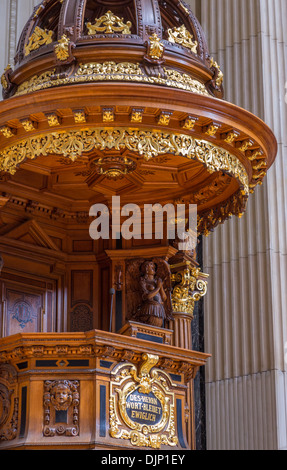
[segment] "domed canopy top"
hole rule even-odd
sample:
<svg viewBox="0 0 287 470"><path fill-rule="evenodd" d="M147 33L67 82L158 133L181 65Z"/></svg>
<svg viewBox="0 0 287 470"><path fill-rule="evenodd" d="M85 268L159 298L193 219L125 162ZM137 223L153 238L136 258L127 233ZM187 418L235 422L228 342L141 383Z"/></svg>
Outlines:
<svg viewBox="0 0 287 470"><path fill-rule="evenodd" d="M198 21L184 0L44 0L35 9L21 34L15 59L15 70L8 66L2 78L5 98L13 96L21 85L26 85L27 79L56 67L56 75L71 74L68 68L77 63L104 58L110 61L120 58L124 61L144 61L146 68L150 65L160 67L154 74L162 76L162 65L170 66L188 74L198 81L199 86L204 86L209 94L222 98L222 74L218 65L209 55L204 33Z"/></svg>

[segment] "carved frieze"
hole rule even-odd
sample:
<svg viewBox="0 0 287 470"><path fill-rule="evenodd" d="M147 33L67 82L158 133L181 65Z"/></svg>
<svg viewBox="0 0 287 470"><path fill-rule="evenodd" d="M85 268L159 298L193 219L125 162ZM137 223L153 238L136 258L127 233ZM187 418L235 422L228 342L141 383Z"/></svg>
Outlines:
<svg viewBox="0 0 287 470"><path fill-rule="evenodd" d="M197 160L205 165L210 173L225 171L239 180L245 193L249 195L249 180L245 168L238 159L227 151L204 140L196 139L189 135L155 132L144 130L117 128L104 129L96 128L97 129L82 130L69 132L61 131L44 135L28 138L3 150L0 154L1 165L0 170L14 174L18 165L26 159L34 159L41 155L45 156L51 154L62 155L68 157L73 161L82 156L83 152L89 152L94 149L104 150L109 149L121 149L126 148L141 155L147 160L169 153Z"/></svg>
<svg viewBox="0 0 287 470"><path fill-rule="evenodd" d="M133 63L125 62L117 63L112 61L101 63L94 62L86 63L80 63L75 72L67 76L58 75L55 69L34 76L20 84L16 91L15 96L27 94L36 91L62 85L107 81L117 81L155 84L175 88L181 89L206 96L210 96L204 84L187 73L183 73L174 69L165 67L161 68L162 72L160 75L157 73L147 73L147 67L143 67L138 63Z"/></svg>

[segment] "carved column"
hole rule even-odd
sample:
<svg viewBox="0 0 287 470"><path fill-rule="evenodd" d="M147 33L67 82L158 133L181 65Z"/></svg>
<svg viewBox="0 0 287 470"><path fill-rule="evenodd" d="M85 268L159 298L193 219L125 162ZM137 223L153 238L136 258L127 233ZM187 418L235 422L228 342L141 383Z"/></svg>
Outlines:
<svg viewBox="0 0 287 470"><path fill-rule="evenodd" d="M174 322L173 321L174 337L174 345L178 347L191 350L192 348L192 342L191 325L193 318L195 303L207 294L207 283L208 275L201 272L195 261L189 260L183 258L183 261L176 264L171 265L172 279L173 288L172 295L172 302Z"/></svg>

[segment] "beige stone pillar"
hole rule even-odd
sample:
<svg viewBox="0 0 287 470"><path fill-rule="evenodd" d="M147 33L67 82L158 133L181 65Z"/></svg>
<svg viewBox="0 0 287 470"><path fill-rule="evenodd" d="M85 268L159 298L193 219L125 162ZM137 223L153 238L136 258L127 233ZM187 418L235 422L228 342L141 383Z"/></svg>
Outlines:
<svg viewBox="0 0 287 470"><path fill-rule="evenodd" d="M278 159L261 187L251 196L246 215L240 220L234 219L217 229L204 243L204 271L210 274L209 291L205 299L205 351L213 355L206 370L207 422L207 449L237 450L287 449L287 379L284 355L287 338L286 295L287 265L287 229L286 225L287 197L286 185L287 181L286 151L287 141L286 127L287 107L285 100L287 73L287 34L286 30L287 0L201 0L201 23L206 33L211 53L220 65L225 75L225 99L248 109L263 119L274 131L279 143Z"/></svg>
<svg viewBox="0 0 287 470"><path fill-rule="evenodd" d="M3 71L9 63L13 68L15 53L18 41L25 24L33 13L33 9L40 3L40 0L0 0L0 42L1 46L0 63L0 75L2 75ZM0 93L0 99L2 99L2 93Z"/></svg>

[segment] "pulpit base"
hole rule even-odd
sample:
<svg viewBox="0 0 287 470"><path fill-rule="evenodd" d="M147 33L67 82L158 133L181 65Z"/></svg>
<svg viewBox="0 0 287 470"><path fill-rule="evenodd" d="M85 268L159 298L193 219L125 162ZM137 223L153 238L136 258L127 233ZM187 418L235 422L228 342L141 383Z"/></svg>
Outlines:
<svg viewBox="0 0 287 470"><path fill-rule="evenodd" d="M54 449L137 450L185 450L194 449L194 407L192 403L187 407L189 393L199 367L205 365L209 355L173 347L166 343L170 340L169 330L162 330L162 342L147 341L134 336L135 331L142 332L141 326L130 324L125 326L121 335L100 331L92 331L85 333L41 334L21 334L0 339L0 450L17 449L50 450ZM152 327L153 335L160 337L159 332Z"/></svg>

